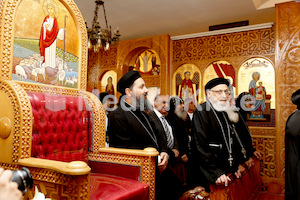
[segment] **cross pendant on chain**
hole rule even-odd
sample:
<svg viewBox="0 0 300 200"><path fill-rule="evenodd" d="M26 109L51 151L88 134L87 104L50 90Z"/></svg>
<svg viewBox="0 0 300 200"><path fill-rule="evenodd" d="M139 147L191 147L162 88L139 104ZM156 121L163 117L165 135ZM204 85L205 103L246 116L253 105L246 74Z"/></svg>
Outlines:
<svg viewBox="0 0 300 200"><path fill-rule="evenodd" d="M241 148L243 149L241 151L244 156L245 159L246 157L246 152L245 148Z"/></svg>
<svg viewBox="0 0 300 200"><path fill-rule="evenodd" d="M233 159L231 153L228 159L230 166L232 166L232 163Z"/></svg>

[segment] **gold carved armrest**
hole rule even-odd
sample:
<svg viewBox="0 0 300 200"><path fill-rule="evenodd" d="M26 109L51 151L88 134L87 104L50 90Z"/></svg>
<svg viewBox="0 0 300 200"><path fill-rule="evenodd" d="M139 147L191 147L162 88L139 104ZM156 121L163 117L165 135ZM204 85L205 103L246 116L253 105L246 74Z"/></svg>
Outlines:
<svg viewBox="0 0 300 200"><path fill-rule="evenodd" d="M23 166L28 167L40 168L52 170L66 175L85 175L90 173L91 169L85 162L79 161L65 162L50 160L46 159L34 158L30 157L32 158L28 158L20 159L18 163Z"/></svg>
<svg viewBox="0 0 300 200"><path fill-rule="evenodd" d="M142 156L147 156L154 157L158 155L159 154L157 150L153 148L149 147L142 150L131 149L119 148L110 147L108 148L101 148L97 151L100 153L102 152L104 153L121 154L129 155Z"/></svg>
<svg viewBox="0 0 300 200"><path fill-rule="evenodd" d="M130 149L118 148L108 147L110 148L100 148L95 151L89 153L89 161L97 161L114 163L127 165L138 166L140 167L140 181L149 185L149 199L155 199L155 183L156 161L156 156L159 154L157 150L153 148L146 148L143 150Z"/></svg>

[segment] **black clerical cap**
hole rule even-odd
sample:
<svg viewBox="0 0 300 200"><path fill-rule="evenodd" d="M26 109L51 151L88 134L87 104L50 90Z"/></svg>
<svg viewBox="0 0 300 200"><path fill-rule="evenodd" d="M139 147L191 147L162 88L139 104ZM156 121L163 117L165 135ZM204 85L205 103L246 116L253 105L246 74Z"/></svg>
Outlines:
<svg viewBox="0 0 300 200"><path fill-rule="evenodd" d="M105 99L104 98L108 95L110 95L106 92L103 92L99 94L99 98L102 104L106 103L102 101Z"/></svg>
<svg viewBox="0 0 300 200"><path fill-rule="evenodd" d="M205 86L205 90L208 90L216 86L221 84L225 84L225 85L229 86L229 81L227 79L223 78L215 78L213 79L208 82L207 83Z"/></svg>
<svg viewBox="0 0 300 200"><path fill-rule="evenodd" d="M169 112L172 113L175 111L177 106L183 103L183 102L182 98L178 97L179 96L175 96L170 98L170 103Z"/></svg>
<svg viewBox="0 0 300 200"><path fill-rule="evenodd" d="M300 105L300 89L299 89L293 93L291 97L291 99L292 103L296 105Z"/></svg>
<svg viewBox="0 0 300 200"><path fill-rule="evenodd" d="M121 78L118 82L117 85L117 91L119 91L123 96L125 93L125 89L130 87L134 82L137 79L141 77L141 76L138 71L130 71L128 72L122 77Z"/></svg>

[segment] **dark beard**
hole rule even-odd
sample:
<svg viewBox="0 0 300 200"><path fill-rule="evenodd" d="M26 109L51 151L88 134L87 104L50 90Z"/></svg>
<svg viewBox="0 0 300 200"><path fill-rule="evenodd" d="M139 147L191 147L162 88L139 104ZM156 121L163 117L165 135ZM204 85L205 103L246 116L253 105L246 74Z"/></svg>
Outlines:
<svg viewBox="0 0 300 200"><path fill-rule="evenodd" d="M153 106L151 104L148 100L147 98L143 98L143 97L139 99L135 98L132 99L133 106L137 108L136 109L140 110L141 111L149 112L149 111L153 110Z"/></svg>
<svg viewBox="0 0 300 200"><path fill-rule="evenodd" d="M188 116L186 111L184 110L175 110L175 114L181 119L185 121L186 121Z"/></svg>

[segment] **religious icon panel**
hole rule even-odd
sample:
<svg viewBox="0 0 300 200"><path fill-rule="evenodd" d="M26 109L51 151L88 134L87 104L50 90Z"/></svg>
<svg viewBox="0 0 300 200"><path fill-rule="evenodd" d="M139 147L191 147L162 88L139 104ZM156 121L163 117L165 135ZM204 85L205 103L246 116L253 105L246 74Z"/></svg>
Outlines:
<svg viewBox="0 0 300 200"><path fill-rule="evenodd" d="M134 70L138 71L142 74L140 75L160 75L160 65L161 67L160 60L158 54L154 51L150 49L148 49L139 54L136 59L134 65L129 67L129 71Z"/></svg>
<svg viewBox="0 0 300 200"><path fill-rule="evenodd" d="M43 0L39 1L33 0L23 0L18 7L16 18L14 37L13 56L13 70L12 79L14 80L41 84L45 84L68 87L71 88L78 88L78 77L79 45L79 40L75 23L71 15L64 5L59 0ZM27 9L29 7L32 9Z"/></svg>
<svg viewBox="0 0 300 200"><path fill-rule="evenodd" d="M199 101L201 91L199 90L200 86L200 71L196 65L190 64L185 64L181 66L175 71L175 72L173 76L173 82L175 87L173 89L173 94L177 95L185 101L187 99L192 99L195 101Z"/></svg>
<svg viewBox="0 0 300 200"><path fill-rule="evenodd" d="M239 93L247 93L251 97L247 103L247 105L251 105L247 118L248 120L257 121L268 121L272 120L272 112L274 112L275 106L275 73L274 68L270 61L266 59L262 58L252 58L242 63L238 73L239 86L238 89Z"/></svg>
<svg viewBox="0 0 300 200"><path fill-rule="evenodd" d="M236 94L236 84L235 71L233 67L229 62L225 61L214 61L207 67L204 73L204 85L206 85L206 83L212 79L220 77L222 78L226 78L230 83L230 89L234 97Z"/></svg>
<svg viewBox="0 0 300 200"><path fill-rule="evenodd" d="M101 84L100 88L100 92L107 92L107 93L112 95L116 95L117 75L117 73L115 71L111 70L109 71L108 71L101 77L100 84Z"/></svg>

